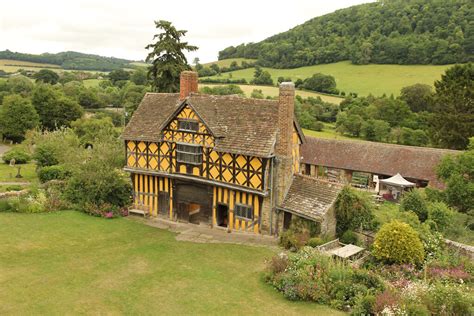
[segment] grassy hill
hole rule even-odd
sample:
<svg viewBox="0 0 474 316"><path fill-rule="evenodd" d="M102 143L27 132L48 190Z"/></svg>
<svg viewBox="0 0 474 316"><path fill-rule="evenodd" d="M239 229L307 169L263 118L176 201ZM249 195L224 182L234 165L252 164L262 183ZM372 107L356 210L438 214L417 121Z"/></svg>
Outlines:
<svg viewBox="0 0 474 316"><path fill-rule="evenodd" d="M434 81L440 79L445 70L453 65L382 65L378 64L362 65L355 65L348 61L289 69L262 68L269 71L275 82L279 76L287 77L291 77L293 81L299 78L304 79L318 72L335 76L338 89L347 93L351 92L355 92L361 95L366 95L371 94L376 95L389 94L399 95L401 88L410 85L417 83L421 83L433 85ZM213 78L222 78L245 79L249 81L253 78L254 72L254 68L249 68L226 73L224 73L219 77L214 76Z"/></svg>
<svg viewBox="0 0 474 316"><path fill-rule="evenodd" d="M240 65L241 65L241 63L245 61L245 62L252 63L256 61L255 59L243 58L228 58L230 59L225 59L203 64L204 67L208 67L212 65L212 64L216 64L220 67L228 67L232 64L231 63L235 61L236 62Z"/></svg>
<svg viewBox="0 0 474 316"><path fill-rule="evenodd" d="M0 59L0 70L2 70L9 73L18 71L20 69L35 71L37 71L41 69L46 69L57 70L61 69L60 66L52 64L43 63L39 63L23 61L4 59Z"/></svg>
<svg viewBox="0 0 474 316"><path fill-rule="evenodd" d="M60 68L68 70L81 70L104 71L110 71L125 68L134 68L133 62L135 61L112 57L107 57L91 54L87 54L71 51L52 54L48 53L40 54L30 54L7 51L0 51L0 60L9 60L11 64L17 64L20 62L27 62L35 64L41 64L45 66L41 68ZM50 66L55 64L57 67Z"/></svg>

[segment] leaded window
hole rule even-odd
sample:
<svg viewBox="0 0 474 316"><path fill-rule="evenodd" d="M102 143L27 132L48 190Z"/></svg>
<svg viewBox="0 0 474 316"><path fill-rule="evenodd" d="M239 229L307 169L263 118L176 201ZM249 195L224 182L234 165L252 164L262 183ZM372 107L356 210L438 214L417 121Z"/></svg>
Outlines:
<svg viewBox="0 0 474 316"><path fill-rule="evenodd" d="M192 164L197 165L202 164L202 147L200 146L184 144L177 144L177 160L179 163Z"/></svg>
<svg viewBox="0 0 474 316"><path fill-rule="evenodd" d="M199 124L197 121L189 120L178 120L178 129L181 131L187 131L198 132L199 128Z"/></svg>
<svg viewBox="0 0 474 316"><path fill-rule="evenodd" d="M235 216L238 217L245 219L253 219L253 210L252 206L248 205L241 204L237 204L236 203L234 213L235 211Z"/></svg>

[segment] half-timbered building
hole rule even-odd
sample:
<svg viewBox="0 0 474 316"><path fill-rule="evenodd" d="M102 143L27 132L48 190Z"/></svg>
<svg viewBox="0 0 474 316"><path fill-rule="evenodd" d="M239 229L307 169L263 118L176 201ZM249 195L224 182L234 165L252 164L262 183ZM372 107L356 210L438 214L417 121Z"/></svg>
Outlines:
<svg viewBox="0 0 474 316"><path fill-rule="evenodd" d="M181 74L180 93L147 93L123 133L126 151L126 170L130 173L133 185L134 208L142 210L151 216L163 216L172 220L208 224L213 227L221 227L231 231L273 234L277 231L277 222L283 218L281 212L277 213L278 207L283 202L300 167L300 145L306 140L294 117L294 99L295 89L293 83L281 83L278 100L249 99L236 96L223 96L205 95L197 93L198 80L196 72L186 71Z"/></svg>

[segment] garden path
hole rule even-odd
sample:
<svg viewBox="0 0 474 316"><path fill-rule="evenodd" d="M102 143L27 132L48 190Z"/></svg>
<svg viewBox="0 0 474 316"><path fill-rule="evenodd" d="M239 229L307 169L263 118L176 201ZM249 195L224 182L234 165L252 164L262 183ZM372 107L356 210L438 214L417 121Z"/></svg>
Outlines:
<svg viewBox="0 0 474 316"><path fill-rule="evenodd" d="M163 229L167 229L173 232L177 233L176 240L181 241L187 241L199 243L228 243L246 245L258 246L277 247L278 241L275 237L263 235L257 235L250 233L236 232L228 233L227 230L218 228L211 228L206 225L199 225L188 223L177 222L157 217L158 218L144 218L136 215L127 216L131 220L141 222L147 225Z"/></svg>

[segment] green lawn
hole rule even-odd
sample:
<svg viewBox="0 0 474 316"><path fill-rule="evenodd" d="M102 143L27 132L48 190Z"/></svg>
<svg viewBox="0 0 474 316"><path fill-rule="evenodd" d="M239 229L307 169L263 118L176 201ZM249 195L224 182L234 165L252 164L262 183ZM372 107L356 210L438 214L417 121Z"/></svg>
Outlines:
<svg viewBox="0 0 474 316"><path fill-rule="evenodd" d="M82 81L85 87L98 87L100 82L103 80L97 79L87 79Z"/></svg>
<svg viewBox="0 0 474 316"><path fill-rule="evenodd" d="M33 182L37 181L36 166L34 163L30 163L26 164L18 165L16 167L12 167L2 161L0 163L0 182ZM17 171L17 167L21 167L20 173L24 177L20 178L15 178Z"/></svg>
<svg viewBox="0 0 474 316"><path fill-rule="evenodd" d="M217 244L199 244L176 241L173 233L124 219L106 220L71 211L58 213L32 214L0 213L0 298L0 314L37 315L73 314L190 315L202 314L211 315L343 315L327 307L305 302L291 302L261 280L265 260L275 253L268 248L237 245Z"/></svg>
<svg viewBox="0 0 474 316"><path fill-rule="evenodd" d="M294 80L307 78L318 72L335 76L338 89L347 93L352 92L356 92L361 95L366 95L371 94L376 95L389 94L399 95L401 88L410 85L417 83L421 83L433 85L434 81L440 79L443 72L453 65L379 65L375 64L367 65L354 65L347 61L336 63L310 66L292 69L281 69L263 68L269 71L274 81L280 76L286 77L290 77ZM233 79L239 79L243 78L249 81L253 78L254 72L252 68L227 73L223 73L219 78L228 78L231 73Z"/></svg>

